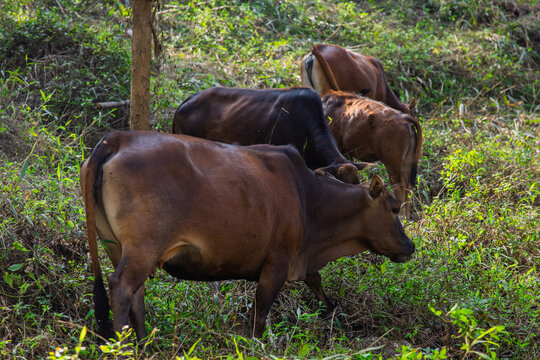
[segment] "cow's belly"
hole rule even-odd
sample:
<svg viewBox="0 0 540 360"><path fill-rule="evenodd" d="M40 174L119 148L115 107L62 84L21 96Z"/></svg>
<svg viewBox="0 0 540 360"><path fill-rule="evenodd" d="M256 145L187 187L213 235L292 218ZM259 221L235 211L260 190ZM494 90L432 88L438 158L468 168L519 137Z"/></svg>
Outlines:
<svg viewBox="0 0 540 360"><path fill-rule="evenodd" d="M239 249L233 254L229 253L225 250L219 251L210 251L192 244L184 243L165 253L159 265L171 275L183 280L212 281L230 279L236 279L257 280L259 276L261 257L254 254L250 257L245 254Z"/></svg>
<svg viewBox="0 0 540 360"><path fill-rule="evenodd" d="M354 130L356 131L347 130L347 134L340 145L340 150L345 154L352 155L357 159L361 161L373 162L374 161L380 160L377 156L374 150L373 145L370 141L363 141L361 135L356 135L365 133L366 132ZM368 134L363 136L369 136ZM355 134L351 135L348 134Z"/></svg>
<svg viewBox="0 0 540 360"><path fill-rule="evenodd" d="M380 160L379 157L374 154L370 152L364 151L355 151L353 154L354 157L360 161L371 162L379 161Z"/></svg>

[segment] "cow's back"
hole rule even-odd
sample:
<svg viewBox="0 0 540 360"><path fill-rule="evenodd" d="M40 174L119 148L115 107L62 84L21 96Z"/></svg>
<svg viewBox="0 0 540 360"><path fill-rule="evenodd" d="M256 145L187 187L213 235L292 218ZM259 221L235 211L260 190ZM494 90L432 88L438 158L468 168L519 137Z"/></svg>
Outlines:
<svg viewBox="0 0 540 360"><path fill-rule="evenodd" d="M391 107L403 112L411 113L415 103L414 100L410 106L403 104L388 85L383 66L380 60L372 56L359 54L348 50L336 45L328 44L314 44L311 51L302 61L301 70L302 84L315 88L323 97L334 91L342 91L360 94L385 103Z"/></svg>
<svg viewBox="0 0 540 360"><path fill-rule="evenodd" d="M409 122L406 118L410 116L372 99L357 96L351 93L339 92L323 98L323 107L326 118L331 118L329 127L334 135L340 149L345 153L366 161L372 161L381 160L374 154L383 154L389 152L387 147L392 144L401 146L403 141L409 139ZM392 137L396 141L391 141Z"/></svg>
<svg viewBox="0 0 540 360"><path fill-rule="evenodd" d="M173 121L173 133L180 133L210 140L242 145L264 143L270 119L268 112L279 96L272 91L268 91L264 97L257 97L255 92L247 89L239 89L215 87L196 93L183 102L175 113Z"/></svg>
<svg viewBox="0 0 540 360"><path fill-rule="evenodd" d="M329 90L354 92L356 93L368 90L367 96L380 99L384 96L383 89L380 85L381 75L377 63L378 60L370 56L361 55L347 50L337 45L325 44L315 44L312 48L312 52L324 71L327 77L334 77L330 82L331 88L322 92L318 89L322 96L326 95Z"/></svg>
<svg viewBox="0 0 540 360"><path fill-rule="evenodd" d="M247 89L214 87L195 94L182 103L175 114L173 122L173 132L204 138L210 140L241 145L263 144L282 145L292 144L301 154L310 168L322 167L331 164L346 162L337 149L331 134L323 118L321 99L313 89L305 88L271 89Z"/></svg>
<svg viewBox="0 0 540 360"><path fill-rule="evenodd" d="M380 99L384 96L380 84L380 75L379 70L376 65L376 58L355 53L334 45L319 45L314 47L320 54L327 61L331 68L339 88L333 89L337 91L358 92L369 88L368 96L375 99Z"/></svg>

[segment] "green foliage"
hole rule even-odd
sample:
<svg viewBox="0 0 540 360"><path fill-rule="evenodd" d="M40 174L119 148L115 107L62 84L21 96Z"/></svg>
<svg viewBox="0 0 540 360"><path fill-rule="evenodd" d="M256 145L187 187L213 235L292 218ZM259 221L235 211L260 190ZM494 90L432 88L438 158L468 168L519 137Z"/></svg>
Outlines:
<svg viewBox="0 0 540 360"><path fill-rule="evenodd" d="M69 350L67 346L61 347L57 347L54 352L49 352L49 359L72 360L80 359L79 355L86 349L82 345L87 333L87 328L83 327L80 334L78 343L74 350L74 352L72 355L68 354Z"/></svg>
<svg viewBox="0 0 540 360"><path fill-rule="evenodd" d="M80 165L101 134L126 125L123 109L101 112L94 108L95 102L128 99L130 42L123 36L129 27L130 9L121 1L18 0L0 3L0 346L0 358L197 358L472 359L531 359L540 357L538 330L540 322L538 267L540 242L538 142L539 113L538 5L533 1L411 0L389 1L236 1L204 0L163 2L157 16L166 56L154 60L152 109L155 131L168 131L174 109L191 93L211 86L282 87L299 84L298 62L315 42L335 43L382 59L391 86L405 101L417 97L425 140L413 208L415 220L405 225L418 250L412 262L400 265L370 253L336 260L322 270L324 288L338 306L328 318L323 318L311 292L302 284L295 284L280 294L270 313L267 331L262 340L249 339L249 318L256 284L239 280L203 283L176 280L160 271L146 283L146 318L149 337L145 344L135 344L130 329L120 334L120 340L99 345L95 330L91 294L92 279L87 253L82 202L78 186ZM363 173L387 175L382 164ZM110 264L102 250L102 265L109 274Z"/></svg>
<svg viewBox="0 0 540 360"><path fill-rule="evenodd" d="M497 359L498 357L496 353L493 349L500 346L501 336L505 336L509 334L504 331L505 326L494 326L486 330L482 328L478 327L478 323L474 316L472 310L458 307L458 305L454 305L445 316L448 320L444 320L455 325L459 328L458 334L454 337L462 342L460 349L465 351L463 356L464 358L469 354L474 354L480 358L485 359ZM430 310L437 316L441 316L442 312L438 311L431 307Z"/></svg>
<svg viewBox="0 0 540 360"><path fill-rule="evenodd" d="M10 17L10 5L0 5L7 8L1 17L6 25L0 29L0 37L6 41L0 41L0 73L9 79L15 75L29 87L32 94L47 93L47 112L43 114L43 120L48 122L53 121L57 124L67 126L79 132L93 121L94 117L102 115L95 109L95 103L102 101L120 100L128 98L130 69L129 52L121 35L125 27L116 25L104 31L99 31L83 22L71 22L60 13L38 8L31 14L22 14L19 8L18 17ZM106 114L104 126L117 123L112 114ZM38 98L31 96L25 100L31 104L40 103ZM115 116L123 116L118 111Z"/></svg>

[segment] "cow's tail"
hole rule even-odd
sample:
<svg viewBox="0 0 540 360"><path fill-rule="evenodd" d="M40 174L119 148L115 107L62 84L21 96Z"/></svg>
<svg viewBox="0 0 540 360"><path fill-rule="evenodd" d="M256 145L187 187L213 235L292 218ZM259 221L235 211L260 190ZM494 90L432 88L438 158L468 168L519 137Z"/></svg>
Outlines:
<svg viewBox="0 0 540 360"><path fill-rule="evenodd" d="M340 89L335 78L333 73L328 63L324 57L321 53L319 49L320 45L315 43L312 47L311 51L312 53L316 58L319 62L327 79L329 82L332 89L332 90L339 91Z"/></svg>
<svg viewBox="0 0 540 360"><path fill-rule="evenodd" d="M412 186L416 186L417 173L417 169L421 154L422 145L423 141L422 130L418 120L411 116L407 116L408 120L410 121L414 128L416 137L415 146L412 164L411 163L410 183Z"/></svg>
<svg viewBox="0 0 540 360"><path fill-rule="evenodd" d="M314 57L313 53L310 53L302 65L303 65L307 74L307 77L309 81L311 87L314 88L314 82L313 84L312 74L314 61Z"/></svg>
<svg viewBox="0 0 540 360"><path fill-rule="evenodd" d="M107 136L99 142L88 159L86 165L85 179L83 193L85 206L87 227L87 236L92 268L94 276L94 303L95 317L99 334L107 339L113 337L114 333L108 317L110 309L108 297L104 285L102 271L99 260L96 233L96 219L95 215L96 197L96 190L100 187L102 166L105 161L115 152L115 148Z"/></svg>

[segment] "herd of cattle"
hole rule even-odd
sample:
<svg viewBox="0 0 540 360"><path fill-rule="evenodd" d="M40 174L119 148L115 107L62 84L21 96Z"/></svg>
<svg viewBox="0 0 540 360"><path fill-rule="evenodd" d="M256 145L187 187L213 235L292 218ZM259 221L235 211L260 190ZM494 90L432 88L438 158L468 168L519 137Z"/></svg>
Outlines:
<svg viewBox="0 0 540 360"><path fill-rule="evenodd" d="M118 132L105 136L82 166L80 177L87 218L87 233L94 276L95 315L99 333L108 339L131 322L139 341L145 337L144 306L144 281L159 268L180 279L203 281L238 279L258 281L251 318L251 336L262 337L270 308L280 290L294 281L304 281L329 313L334 307L324 292L318 271L330 261L367 250L386 256L396 262L408 261L416 248L406 234L398 218L403 204L408 215L408 194L414 184L422 143L421 127L412 114L414 104L403 105L388 86L380 60L351 52L335 45L315 45L301 63L302 88L254 90L216 87L194 94L183 102L174 115L172 134L148 132ZM362 162L351 162L344 154L359 161L382 161L395 188L391 195L378 176L360 185L357 172L369 164ZM110 304L104 287L97 249L96 235L108 240L107 251L115 270L109 278ZM108 323L109 308L113 311L114 328Z"/></svg>

